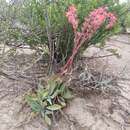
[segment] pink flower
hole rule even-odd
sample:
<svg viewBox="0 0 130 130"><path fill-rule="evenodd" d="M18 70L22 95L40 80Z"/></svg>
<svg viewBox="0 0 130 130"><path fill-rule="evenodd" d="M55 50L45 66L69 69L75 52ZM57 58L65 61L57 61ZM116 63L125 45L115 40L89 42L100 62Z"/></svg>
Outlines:
<svg viewBox="0 0 130 130"><path fill-rule="evenodd" d="M69 11L75 13L77 12L77 10L75 6L73 5L72 4L69 8Z"/></svg>
<svg viewBox="0 0 130 130"><path fill-rule="evenodd" d="M82 33L83 31L86 35L87 34L86 37L87 37L87 36L90 38L91 38L92 34L94 34L103 24L106 20L108 20L108 24L106 25L106 29L109 29L113 27L117 20L117 19L113 13L108 12L107 7L101 7L97 9L96 9L93 11L92 11L88 17L86 17L82 27ZM91 32L90 36L89 37L88 35L86 32ZM87 39L89 38L87 38L85 38ZM91 31L92 30L94 31Z"/></svg>
<svg viewBox="0 0 130 130"><path fill-rule="evenodd" d="M97 9L96 9L90 13L88 17L85 17L85 19L82 26L81 31L82 32L77 32L78 25L77 12L77 11L74 5L71 5L66 13L66 18L67 16L68 21L72 26L74 30L75 34L74 42L74 46L73 49L72 54L68 60L67 62L62 69L62 74L63 74L68 70L71 68L73 61L74 58L80 48L85 42L85 41L89 41L92 37L97 31L99 29L100 29L105 22L105 21L109 22L106 24L106 29L111 29L115 24L117 20L116 16L112 13L108 12L108 11L107 7L101 7Z"/></svg>
<svg viewBox="0 0 130 130"><path fill-rule="evenodd" d="M67 13L66 11L66 16L68 20L68 21L72 26L75 32L78 26L77 12L77 10L74 5L71 5L68 9Z"/></svg>
<svg viewBox="0 0 130 130"><path fill-rule="evenodd" d="M113 27L117 20L116 16L112 13L108 13L107 15L108 21L108 26L107 24L106 29L111 29Z"/></svg>

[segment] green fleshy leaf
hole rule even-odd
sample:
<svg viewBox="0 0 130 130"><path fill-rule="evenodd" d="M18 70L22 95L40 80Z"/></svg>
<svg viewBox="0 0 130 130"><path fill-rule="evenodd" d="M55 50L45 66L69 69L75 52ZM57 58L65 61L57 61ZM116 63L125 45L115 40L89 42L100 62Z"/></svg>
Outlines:
<svg viewBox="0 0 130 130"><path fill-rule="evenodd" d="M50 96L52 100L54 98L59 94L59 90L57 90Z"/></svg>
<svg viewBox="0 0 130 130"><path fill-rule="evenodd" d="M51 98L48 97L47 102L48 100L48 103L52 105L52 101Z"/></svg>
<svg viewBox="0 0 130 130"><path fill-rule="evenodd" d="M62 106L57 104L53 104L55 105L48 106L47 109L54 111L58 110L62 108Z"/></svg>
<svg viewBox="0 0 130 130"><path fill-rule="evenodd" d="M41 90L39 89L37 93L39 98L43 100L47 97L49 92L46 90L45 89Z"/></svg>
<svg viewBox="0 0 130 130"><path fill-rule="evenodd" d="M46 98L47 97L49 92L47 91L45 91L42 95L42 99Z"/></svg>
<svg viewBox="0 0 130 130"><path fill-rule="evenodd" d="M65 107L66 105L66 103L61 101L60 100L60 105L61 103L62 107Z"/></svg>
<svg viewBox="0 0 130 130"><path fill-rule="evenodd" d="M27 96L26 99L28 104L34 112L40 112L42 108L39 102L38 103L38 99L31 96Z"/></svg>
<svg viewBox="0 0 130 130"><path fill-rule="evenodd" d="M31 102L30 105L31 109L35 112L40 112L42 108L40 104L37 102Z"/></svg>
<svg viewBox="0 0 130 130"><path fill-rule="evenodd" d="M64 106L65 108L66 104L64 98L61 97L59 98L58 99L59 104L61 104L63 108Z"/></svg>

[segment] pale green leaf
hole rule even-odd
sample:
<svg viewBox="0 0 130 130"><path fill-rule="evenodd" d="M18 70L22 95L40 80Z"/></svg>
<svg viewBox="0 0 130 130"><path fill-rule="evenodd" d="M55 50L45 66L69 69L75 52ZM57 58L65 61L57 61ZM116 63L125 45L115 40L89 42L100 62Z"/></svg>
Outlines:
<svg viewBox="0 0 130 130"><path fill-rule="evenodd" d="M47 106L47 101L43 101L45 102L42 102L42 106L45 107Z"/></svg>
<svg viewBox="0 0 130 130"><path fill-rule="evenodd" d="M62 106L63 107L67 106L66 105L65 101L63 97L62 97L58 98L59 105L60 103Z"/></svg>
<svg viewBox="0 0 130 130"><path fill-rule="evenodd" d="M56 104L49 106L46 108L53 111L58 110L62 108L62 106L57 104Z"/></svg>
<svg viewBox="0 0 130 130"><path fill-rule="evenodd" d="M31 102L30 105L31 109L35 112L40 112L41 110L42 109L40 104L36 102Z"/></svg>
<svg viewBox="0 0 130 130"><path fill-rule="evenodd" d="M66 90L63 95L63 96L65 99L69 99L73 98L73 96L71 92L72 91Z"/></svg>
<svg viewBox="0 0 130 130"><path fill-rule="evenodd" d="M47 115L52 115L54 113L52 111L48 110L46 110L45 113Z"/></svg>
<svg viewBox="0 0 130 130"><path fill-rule="evenodd" d="M52 105L52 101L51 98L49 98L47 99L48 103Z"/></svg>
<svg viewBox="0 0 130 130"><path fill-rule="evenodd" d="M43 93L42 94L42 99L43 99L48 96L48 93L50 92L46 91Z"/></svg>
<svg viewBox="0 0 130 130"><path fill-rule="evenodd" d="M38 101L37 98L34 98L30 96L27 96L26 99L28 104L34 112L40 112L41 110L41 106Z"/></svg>
<svg viewBox="0 0 130 130"><path fill-rule="evenodd" d="M46 114L44 118L46 123L50 126L51 124L51 120Z"/></svg>
<svg viewBox="0 0 130 130"><path fill-rule="evenodd" d="M39 98L43 100L44 99L47 97L49 92L47 90L43 89L44 90L40 89L37 91L37 93Z"/></svg>
<svg viewBox="0 0 130 130"><path fill-rule="evenodd" d="M61 101L60 103L62 106L63 107L67 106L66 105L66 103Z"/></svg>
<svg viewBox="0 0 130 130"><path fill-rule="evenodd" d="M57 90L50 96L52 100L54 98L58 95L59 91L60 90Z"/></svg>
<svg viewBox="0 0 130 130"><path fill-rule="evenodd" d="M50 81L49 84L48 89L49 87L49 95L52 95L55 90L56 86L57 86L56 82L52 81Z"/></svg>

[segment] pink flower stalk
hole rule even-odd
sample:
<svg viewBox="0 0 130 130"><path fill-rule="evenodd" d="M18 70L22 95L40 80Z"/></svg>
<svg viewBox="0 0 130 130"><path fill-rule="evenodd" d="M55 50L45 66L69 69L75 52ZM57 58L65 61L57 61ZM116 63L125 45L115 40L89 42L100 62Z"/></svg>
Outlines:
<svg viewBox="0 0 130 130"><path fill-rule="evenodd" d="M62 75L70 69L71 69L72 63L73 65L73 60L75 56L80 48L85 42L85 41L89 41L92 37L97 31L104 23L107 19L108 21L108 22L106 26L106 29L111 29L115 24L117 20L116 16L114 14L107 11L107 7L101 7L92 11L88 17L86 17L81 29L81 32L78 32L76 31L78 26L77 13L76 9L73 5L71 6L70 6L66 14L66 16L68 20L68 21L72 26L74 30L75 34L74 42L74 46L73 49L72 54L65 65L64 66L61 71L61 75Z"/></svg>
<svg viewBox="0 0 130 130"><path fill-rule="evenodd" d="M67 16L68 21L72 26L74 30L75 32L78 26L77 12L77 10L74 5L71 5L66 13L66 18Z"/></svg>

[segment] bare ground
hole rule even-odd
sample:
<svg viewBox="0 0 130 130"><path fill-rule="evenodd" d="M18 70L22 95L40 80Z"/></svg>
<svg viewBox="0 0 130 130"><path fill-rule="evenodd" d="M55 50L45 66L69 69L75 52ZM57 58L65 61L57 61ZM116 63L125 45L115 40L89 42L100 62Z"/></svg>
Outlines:
<svg viewBox="0 0 130 130"><path fill-rule="evenodd" d="M104 93L100 94L94 93L86 93L82 96L78 96L73 99L68 106L64 111L62 118L56 122L56 124L53 128L53 130L130 130L130 35L120 35L112 37L109 41L108 40L104 51L94 47L92 47L83 54L90 57L95 57L104 56L110 53L106 50L113 48L117 49L122 58L116 58L115 56L111 56L102 58L94 58L90 60L91 64L96 70L101 72L105 65L105 70L107 73L115 75L119 77L118 83L114 85L109 86L115 90L121 90L114 93ZM47 130L46 126L41 118L30 119L30 114L28 110L24 110L20 111L22 106L23 106L22 101L25 92L31 88L36 86L38 81L35 79L43 77L45 73L42 73L46 70L38 70L39 66L32 66L35 68L30 70L25 67L25 64L29 58L30 60L30 64L35 55L31 54L32 58L30 58L30 54L26 54L26 56L24 51L23 54L20 54L19 57L10 59L12 61L10 66L13 66L9 68L4 66L4 72L10 72L12 78L17 78L16 72L28 69L27 70L26 73L27 78L20 76L19 81L14 80L6 78L3 76L0 77L0 130ZM7 59L5 62L9 64ZM37 72L37 74L34 73Z"/></svg>

